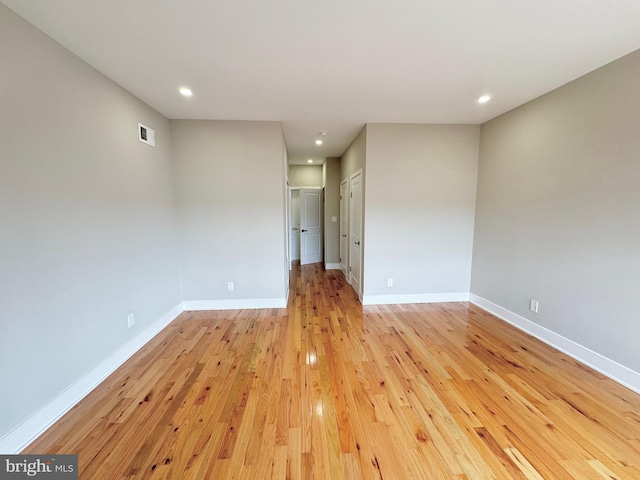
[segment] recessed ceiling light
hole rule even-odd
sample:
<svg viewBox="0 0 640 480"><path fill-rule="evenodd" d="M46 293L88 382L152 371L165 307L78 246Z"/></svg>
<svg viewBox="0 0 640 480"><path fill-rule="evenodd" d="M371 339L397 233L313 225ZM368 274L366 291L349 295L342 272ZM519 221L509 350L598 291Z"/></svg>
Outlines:
<svg viewBox="0 0 640 480"><path fill-rule="evenodd" d="M323 143L324 142L320 139L316 139L318 140L315 140L315 144L318 145L322 145Z"/></svg>
<svg viewBox="0 0 640 480"><path fill-rule="evenodd" d="M323 136L327 136L327 132L326 131L322 131L318 133L320 134L318 135Z"/></svg>
<svg viewBox="0 0 640 480"><path fill-rule="evenodd" d="M193 94L192 90L186 87L181 87L179 90L179 91L183 96L187 97L191 97Z"/></svg>
<svg viewBox="0 0 640 480"><path fill-rule="evenodd" d="M478 103L479 103L483 104L488 102L491 98L492 97L488 95L484 95L478 98Z"/></svg>
<svg viewBox="0 0 640 480"><path fill-rule="evenodd" d="M314 162L313 161L312 159L308 159L307 162L308 163L310 164Z"/></svg>

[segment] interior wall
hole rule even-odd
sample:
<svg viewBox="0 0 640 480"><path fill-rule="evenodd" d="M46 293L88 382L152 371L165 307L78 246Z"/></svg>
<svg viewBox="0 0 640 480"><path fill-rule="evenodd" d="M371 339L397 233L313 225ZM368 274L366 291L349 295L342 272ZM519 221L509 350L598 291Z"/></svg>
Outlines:
<svg viewBox="0 0 640 480"><path fill-rule="evenodd" d="M341 169L340 176L341 180L348 179L349 177L360 169L362 169L364 174L366 164L367 144L367 128L366 124L343 154L341 158Z"/></svg>
<svg viewBox="0 0 640 480"><path fill-rule="evenodd" d="M640 87L640 51L637 51L487 123L482 126L473 269L471 289L473 293L533 322L634 370L640 372L640 330L638 326L637 303L640 292L638 277L640 270ZM539 314L529 311L530 298L539 301Z"/></svg>
<svg viewBox="0 0 640 480"><path fill-rule="evenodd" d="M325 192L324 210L325 214L325 224L324 228L325 238L325 253L324 258L326 268L339 268L340 260L340 251L339 247L340 237L340 225L339 221L340 209L340 158L329 157L325 159L323 173Z"/></svg>
<svg viewBox="0 0 640 480"><path fill-rule="evenodd" d="M289 185L292 187L323 187L323 165L290 165L288 168L288 175Z"/></svg>
<svg viewBox="0 0 640 480"><path fill-rule="evenodd" d="M341 181L346 179L349 185L349 177L361 169L362 173L362 226L361 249L361 257L360 262L363 282L364 278L364 272L366 268L364 261L365 247L366 243L365 228L366 218L365 220L366 177L367 151L367 126L366 124L342 155L340 165L340 175ZM350 262L350 249L349 247L350 237L347 243L347 269L349 268ZM361 289L365 287L362 283Z"/></svg>
<svg viewBox="0 0 640 480"><path fill-rule="evenodd" d="M180 303L180 293L168 121L28 23L0 3L0 195L0 432L0 439ZM137 122L155 129L157 143L155 148L138 141ZM128 329L127 316L134 313L135 325Z"/></svg>
<svg viewBox="0 0 640 480"><path fill-rule="evenodd" d="M364 279L364 303L467 299L470 285L471 266L479 138L480 128L476 125L371 124L367 124L367 170L365 244L366 273ZM386 283L389 278L393 278L393 287ZM440 294L454 294L449 299Z"/></svg>
<svg viewBox="0 0 640 480"><path fill-rule="evenodd" d="M263 306L274 305L284 306L287 294L283 268L286 263L285 247L286 241L285 197L282 130L279 122L182 120L171 120L171 135L174 164L181 258L181 274L183 298L188 308L197 308L197 302L205 302L202 308L220 308L247 305L243 300L256 300ZM227 282L234 282L234 291L228 291Z"/></svg>
<svg viewBox="0 0 640 480"><path fill-rule="evenodd" d="M282 124L280 124L281 167L282 171L286 173L281 180L282 196L285 207L283 211L283 234L284 238L283 253L283 287L285 294L285 301L287 301L289 296L289 274L291 266L289 257L290 247L290 230L291 232L290 217L289 190L288 171L288 154Z"/></svg>
<svg viewBox="0 0 640 480"><path fill-rule="evenodd" d="M260 299L286 300L287 289L285 189L282 184L288 161L279 122L169 121L0 4L0 99L0 309L0 438L181 302L177 242L182 246L182 290L186 301ZM482 126L471 292L640 372L639 331L633 311L638 293L640 218L638 213L640 131L640 55L638 51ZM366 168L363 252L364 287L366 296L403 295L468 290L475 168L473 145L477 147L478 127L371 124L363 129L342 157L339 179ZM322 167L299 166L306 175L288 175L296 186L322 186ZM156 129L156 148L137 141L137 121ZM528 311L530 297L541 302L538 315ZM135 313L135 327L127 329L126 316ZM392 292L386 285L387 277L395 278ZM234 281L235 291L227 291L227 281ZM179 210L176 218L173 181Z"/></svg>
<svg viewBox="0 0 640 480"><path fill-rule="evenodd" d="M301 249L300 240L300 193L299 189L295 188L290 191L290 224L291 228L290 230L291 260L300 260L300 247Z"/></svg>

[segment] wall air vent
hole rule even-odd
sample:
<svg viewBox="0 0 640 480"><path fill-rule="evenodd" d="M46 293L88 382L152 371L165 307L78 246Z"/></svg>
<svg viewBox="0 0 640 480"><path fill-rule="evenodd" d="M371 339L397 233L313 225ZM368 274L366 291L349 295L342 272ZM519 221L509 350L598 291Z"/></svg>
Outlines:
<svg viewBox="0 0 640 480"><path fill-rule="evenodd" d="M155 147L155 131L152 129L138 122L138 128L139 140L142 142Z"/></svg>

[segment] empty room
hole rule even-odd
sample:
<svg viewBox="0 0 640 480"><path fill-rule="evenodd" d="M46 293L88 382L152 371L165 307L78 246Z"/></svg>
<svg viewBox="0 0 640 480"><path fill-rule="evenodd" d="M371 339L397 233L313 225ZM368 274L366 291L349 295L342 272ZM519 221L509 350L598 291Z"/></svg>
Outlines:
<svg viewBox="0 0 640 480"><path fill-rule="evenodd" d="M166 479L640 479L640 209L640 3L628 1L458 2L296 2L0 0L0 478Z"/></svg>

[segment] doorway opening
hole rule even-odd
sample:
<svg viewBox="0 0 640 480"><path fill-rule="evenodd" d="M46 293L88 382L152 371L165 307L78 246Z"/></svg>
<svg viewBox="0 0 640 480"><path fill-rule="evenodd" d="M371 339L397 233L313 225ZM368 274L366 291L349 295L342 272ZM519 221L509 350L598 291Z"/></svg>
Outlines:
<svg viewBox="0 0 640 480"><path fill-rule="evenodd" d="M324 211L323 190L319 187L290 187L289 201L290 205L290 217L289 221L290 229L290 266L293 261L299 260L301 265L323 262L324 245L323 238Z"/></svg>

